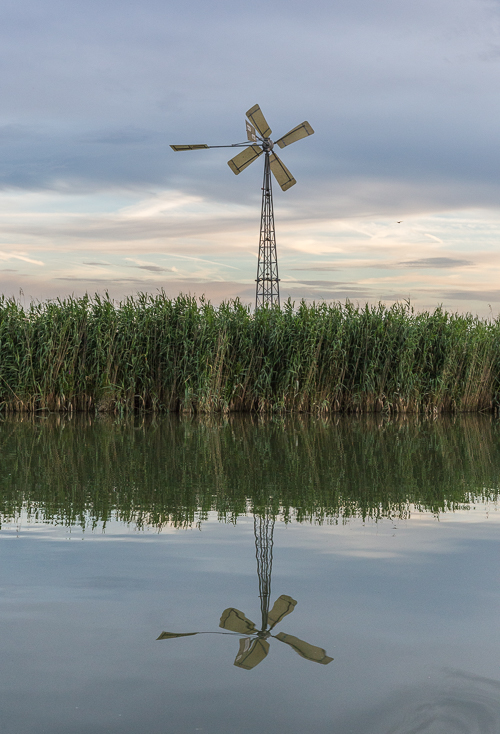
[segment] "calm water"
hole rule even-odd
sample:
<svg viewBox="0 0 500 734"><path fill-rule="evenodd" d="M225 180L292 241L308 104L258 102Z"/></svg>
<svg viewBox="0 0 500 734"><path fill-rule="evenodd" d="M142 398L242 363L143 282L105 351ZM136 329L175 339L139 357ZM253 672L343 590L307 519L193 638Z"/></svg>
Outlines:
<svg viewBox="0 0 500 734"><path fill-rule="evenodd" d="M157 421L28 419L0 422L0 514L1 724L3 734L117 732L235 734L279 732L349 734L498 734L500 730L499 532L500 424L489 417L475 417L433 421L232 419L206 421L173 418Z"/></svg>

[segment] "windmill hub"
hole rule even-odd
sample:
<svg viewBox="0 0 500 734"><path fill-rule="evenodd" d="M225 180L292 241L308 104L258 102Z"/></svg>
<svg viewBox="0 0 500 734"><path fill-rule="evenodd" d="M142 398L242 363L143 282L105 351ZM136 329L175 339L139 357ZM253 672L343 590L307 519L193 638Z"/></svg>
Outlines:
<svg viewBox="0 0 500 734"><path fill-rule="evenodd" d="M272 150L274 146L274 145L273 141L269 138L267 138L263 140L262 147L265 152L268 152Z"/></svg>

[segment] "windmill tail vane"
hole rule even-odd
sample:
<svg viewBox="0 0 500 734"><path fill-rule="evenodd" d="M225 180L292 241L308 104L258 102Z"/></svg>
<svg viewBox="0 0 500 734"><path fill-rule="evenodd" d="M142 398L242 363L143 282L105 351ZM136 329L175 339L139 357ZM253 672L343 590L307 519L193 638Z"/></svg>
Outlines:
<svg viewBox="0 0 500 734"><path fill-rule="evenodd" d="M259 106L255 105L246 112L246 125L247 141L230 145L211 145L205 144L173 145L169 146L176 152L209 148L240 147L245 148L227 163L236 176L264 153L264 170L258 262L256 282L256 309L268 305L280 305L278 268L271 177L272 173L282 190L286 191L296 183L295 178L273 150L276 145L281 149L305 137L312 135L314 131L306 120L275 141L270 138L272 132Z"/></svg>

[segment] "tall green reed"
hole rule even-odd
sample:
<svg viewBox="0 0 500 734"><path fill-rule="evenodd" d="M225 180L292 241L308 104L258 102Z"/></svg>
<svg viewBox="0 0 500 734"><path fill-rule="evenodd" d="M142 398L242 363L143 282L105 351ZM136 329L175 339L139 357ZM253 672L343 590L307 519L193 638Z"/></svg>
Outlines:
<svg viewBox="0 0 500 734"><path fill-rule="evenodd" d="M156 295L140 294L116 304L107 296L60 299L23 306L13 299L0 298L0 407L6 411L169 411L209 413L234 411L347 412L429 412L493 410L500 404L500 320L448 313L440 308L431 313L418 313L408 303L359 307L349 303L284 305L283 309L267 308L253 313L236 299L216 307L205 301L182 295L173 300L160 293Z"/></svg>

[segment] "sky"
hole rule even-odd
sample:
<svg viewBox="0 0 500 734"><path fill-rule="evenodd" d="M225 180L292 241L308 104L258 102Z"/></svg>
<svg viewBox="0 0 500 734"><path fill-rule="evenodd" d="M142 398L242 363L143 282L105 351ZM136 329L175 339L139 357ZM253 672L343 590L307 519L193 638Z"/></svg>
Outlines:
<svg viewBox="0 0 500 734"><path fill-rule="evenodd" d="M261 158L236 177L226 164L233 151L220 149L173 153L170 143L230 144L245 141L245 111L259 103L276 138L307 119L316 133L279 152L298 183L286 192L273 188L282 300L384 302L409 300L418 310L438 307L490 317L500 312L500 0L312 0L232 1L172 0L2 0L0 20L0 293L25 300L108 292L116 300L140 292L203 295L214 303L237 297L250 306L254 302L262 178Z"/></svg>

